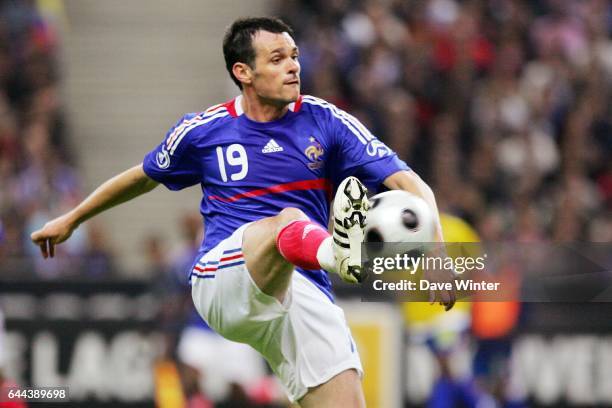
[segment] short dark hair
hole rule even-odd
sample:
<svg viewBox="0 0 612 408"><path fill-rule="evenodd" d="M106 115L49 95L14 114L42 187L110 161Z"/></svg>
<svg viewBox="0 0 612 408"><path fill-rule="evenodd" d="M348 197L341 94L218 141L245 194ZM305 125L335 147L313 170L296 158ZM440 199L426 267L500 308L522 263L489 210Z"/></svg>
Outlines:
<svg viewBox="0 0 612 408"><path fill-rule="evenodd" d="M255 59L255 51L252 44L252 40L255 33L261 30L273 33L281 33L286 32L293 38L293 31L288 25L278 18L260 17L255 18L242 18L235 21L226 31L223 41L223 52L227 69L232 79L241 90L243 85L234 75L232 71L233 65L237 62L243 62L253 68Z"/></svg>

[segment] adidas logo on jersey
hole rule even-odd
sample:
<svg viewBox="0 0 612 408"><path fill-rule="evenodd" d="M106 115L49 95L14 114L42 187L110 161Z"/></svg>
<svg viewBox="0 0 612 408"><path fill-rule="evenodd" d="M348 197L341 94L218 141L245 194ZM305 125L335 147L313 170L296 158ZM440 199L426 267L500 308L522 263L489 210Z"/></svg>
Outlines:
<svg viewBox="0 0 612 408"><path fill-rule="evenodd" d="M269 141L262 150L263 153L267 153L280 152L284 150L274 139L270 139Z"/></svg>

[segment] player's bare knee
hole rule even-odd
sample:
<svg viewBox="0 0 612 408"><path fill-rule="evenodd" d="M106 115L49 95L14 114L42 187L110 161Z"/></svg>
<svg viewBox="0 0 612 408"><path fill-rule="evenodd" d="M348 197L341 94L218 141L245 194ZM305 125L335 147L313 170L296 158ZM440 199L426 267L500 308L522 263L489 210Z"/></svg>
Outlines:
<svg viewBox="0 0 612 408"><path fill-rule="evenodd" d="M276 229L275 238L279 234L282 229L290 223L294 221L302 220L307 221L309 220L308 216L301 210L297 208L291 207L287 207L280 211L276 217Z"/></svg>
<svg viewBox="0 0 612 408"><path fill-rule="evenodd" d="M308 393L299 401L300 405L305 408L318 407L336 407L338 406L356 408L363 408L366 406L359 374L355 369L349 369L340 373L333 377L325 383L313 388L309 388Z"/></svg>
<svg viewBox="0 0 612 408"><path fill-rule="evenodd" d="M281 221L290 222L296 220L309 220L308 216L301 210L297 208L293 207L287 207L280 211L277 216Z"/></svg>

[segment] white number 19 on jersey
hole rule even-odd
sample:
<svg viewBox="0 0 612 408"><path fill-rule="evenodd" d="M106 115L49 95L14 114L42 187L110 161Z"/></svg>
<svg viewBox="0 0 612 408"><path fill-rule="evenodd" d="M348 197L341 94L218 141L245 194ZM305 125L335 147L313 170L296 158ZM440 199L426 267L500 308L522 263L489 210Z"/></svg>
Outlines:
<svg viewBox="0 0 612 408"><path fill-rule="evenodd" d="M226 169L226 161L231 166L240 166L240 170L237 172L230 175L232 181L237 181L245 178L248 172L248 160L246 151L242 145L238 144L233 144L228 146L224 156L223 147L219 146L216 149L220 173L223 182L227 182L228 180Z"/></svg>

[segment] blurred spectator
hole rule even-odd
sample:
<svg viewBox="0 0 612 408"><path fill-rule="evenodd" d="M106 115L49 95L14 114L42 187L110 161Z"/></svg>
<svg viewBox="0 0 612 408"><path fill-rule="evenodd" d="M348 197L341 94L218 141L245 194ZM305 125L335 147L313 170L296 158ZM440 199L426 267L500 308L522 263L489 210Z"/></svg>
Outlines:
<svg viewBox="0 0 612 408"><path fill-rule="evenodd" d="M146 262L146 268L149 272L148 275L154 283L163 281L169 268L169 261L168 253L164 239L162 236L153 232L147 235L143 244L143 255Z"/></svg>
<svg viewBox="0 0 612 408"><path fill-rule="evenodd" d="M82 255L82 264L81 269L83 276L93 279L100 279L116 273L115 261L112 250L109 246L109 241L105 231L99 222L94 221L90 221L87 226L87 245Z"/></svg>

